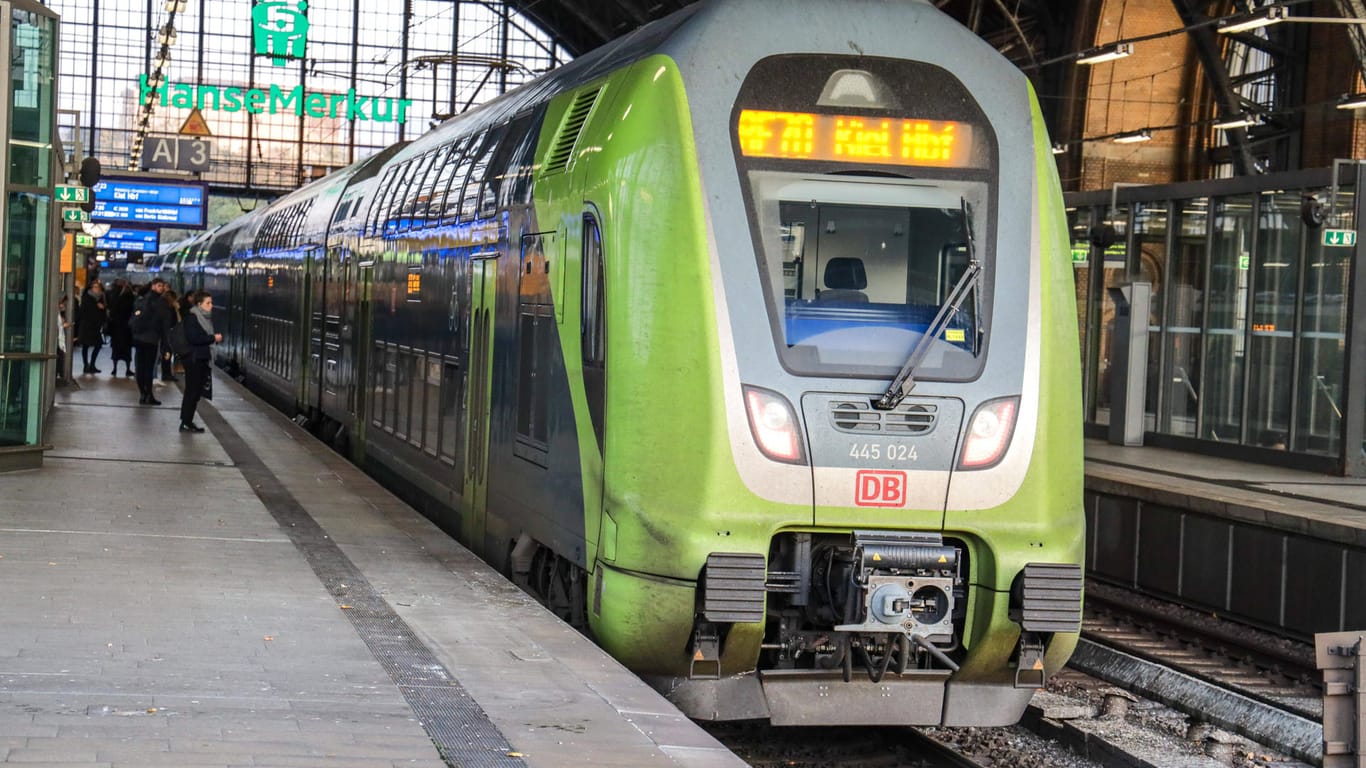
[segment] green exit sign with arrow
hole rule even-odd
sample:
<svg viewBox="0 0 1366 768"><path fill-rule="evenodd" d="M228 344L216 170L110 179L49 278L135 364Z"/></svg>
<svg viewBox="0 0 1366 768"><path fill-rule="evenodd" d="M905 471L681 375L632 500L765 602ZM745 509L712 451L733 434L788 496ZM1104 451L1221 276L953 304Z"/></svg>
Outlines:
<svg viewBox="0 0 1366 768"><path fill-rule="evenodd" d="M65 222L90 222L90 214L78 208L64 208L62 211L62 220Z"/></svg>
<svg viewBox="0 0 1366 768"><path fill-rule="evenodd" d="M1322 244L1331 247L1355 247L1357 239L1357 234L1356 230L1350 229L1324 229L1322 235Z"/></svg>
<svg viewBox="0 0 1366 768"><path fill-rule="evenodd" d="M75 237L75 243L77 247L91 248L95 247L95 238L89 235L77 234Z"/></svg>
<svg viewBox="0 0 1366 768"><path fill-rule="evenodd" d="M84 203L90 201L90 191L88 187L71 185L59 185L55 187L55 195L58 200L65 203Z"/></svg>

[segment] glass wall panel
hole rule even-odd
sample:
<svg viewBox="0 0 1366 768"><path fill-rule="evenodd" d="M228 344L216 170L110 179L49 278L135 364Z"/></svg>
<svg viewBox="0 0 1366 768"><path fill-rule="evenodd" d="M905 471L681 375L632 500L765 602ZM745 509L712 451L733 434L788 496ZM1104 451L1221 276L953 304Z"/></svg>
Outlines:
<svg viewBox="0 0 1366 768"><path fill-rule="evenodd" d="M1102 224L1113 229L1115 237L1114 244L1105 249L1102 262L1104 290L1099 298L1101 304L1098 331L1099 358L1097 368L1097 381L1095 422L1104 426L1110 423L1111 394L1110 370L1116 314L1116 309L1109 289L1127 282L1128 271L1126 237L1128 226L1128 207L1122 207L1109 212Z"/></svg>
<svg viewBox="0 0 1366 768"><path fill-rule="evenodd" d="M1248 403L1247 443L1282 450L1288 447L1294 370L1293 351L1302 244L1299 193L1282 193L1261 194L1257 224L1257 241L1253 280L1253 296L1251 316L1252 333Z"/></svg>
<svg viewBox="0 0 1366 768"><path fill-rule="evenodd" d="M1341 449L1346 363L1346 346L1351 266L1354 248L1323 246L1320 229L1306 231L1306 262L1303 287L1303 302L1299 326L1300 337L1297 398L1293 450L1328 455L1337 455ZM1337 209L1346 213L1331 224L1336 228L1355 229L1352 213L1355 198L1352 192L1339 192Z"/></svg>
<svg viewBox="0 0 1366 768"><path fill-rule="evenodd" d="M1176 227L1163 294L1163 369L1160 377L1162 416L1157 431L1180 436L1196 437L1201 385L1201 357L1203 338L1202 334L1209 227L1209 199L1177 200L1174 205Z"/></svg>
<svg viewBox="0 0 1366 768"><path fill-rule="evenodd" d="M39 376L45 367L41 361L29 360L0 360L0 391L5 399L0 404L0 447L32 446L38 443L38 428L40 421L38 413L41 389Z"/></svg>
<svg viewBox="0 0 1366 768"><path fill-rule="evenodd" d="M1148 357L1146 363L1146 378L1144 423L1146 432L1155 430L1158 403L1161 392L1159 381L1161 371L1162 337L1162 310L1166 297L1168 242L1168 217L1167 202L1135 203L1134 208L1134 245L1136 250L1138 281L1150 283L1152 292L1148 319L1135 318L1133 322L1146 322L1148 330Z"/></svg>
<svg viewBox="0 0 1366 768"><path fill-rule="evenodd" d="M8 225L4 257L0 261L4 266L3 340L0 344L0 351L11 353L37 353L42 351L43 331L49 324L40 316L46 303L43 299L47 281L47 253L50 200L48 196L23 192L10 192L6 212Z"/></svg>
<svg viewBox="0 0 1366 768"><path fill-rule="evenodd" d="M1089 325L1088 310L1090 298L1091 274L1090 258L1091 254L1090 230L1093 218L1091 208L1067 210L1071 245L1071 252L1076 298L1076 317L1080 343L1081 367L1083 374L1084 412L1089 417L1094 400L1092 383L1094 367L1089 362Z"/></svg>
<svg viewBox="0 0 1366 768"><path fill-rule="evenodd" d="M54 111L53 65L55 60L54 22L50 18L14 9L12 13L12 42L10 77L12 90L9 141L10 165L9 179L11 184L44 188L51 184L52 138Z"/></svg>
<svg viewBox="0 0 1366 768"><path fill-rule="evenodd" d="M1202 386L1200 390L1200 437L1222 442L1240 442L1242 429L1243 377L1246 360L1246 324L1253 228L1251 196L1237 196L1215 200L1211 208L1212 246L1209 259L1207 322L1204 340Z"/></svg>

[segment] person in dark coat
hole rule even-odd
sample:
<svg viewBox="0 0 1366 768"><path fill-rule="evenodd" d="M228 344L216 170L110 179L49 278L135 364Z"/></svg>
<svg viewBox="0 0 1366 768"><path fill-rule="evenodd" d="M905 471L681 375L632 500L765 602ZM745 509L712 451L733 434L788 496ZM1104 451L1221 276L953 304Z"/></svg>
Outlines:
<svg viewBox="0 0 1366 768"><path fill-rule="evenodd" d="M181 303L176 292L168 287L162 298L170 311L171 323L172 328L181 323L185 315L181 310ZM179 381L179 378L174 375L174 368L173 351L168 343L163 345L161 350L163 354L161 360L161 381L167 383Z"/></svg>
<svg viewBox="0 0 1366 768"><path fill-rule="evenodd" d="M104 331L107 319L107 308L102 283L97 279L93 279L82 295L77 311L76 327L77 331L77 343L81 348L83 364L83 373L89 374L101 372L95 366L97 358L103 346Z"/></svg>
<svg viewBox="0 0 1366 768"><path fill-rule="evenodd" d="M162 298L167 286L164 280L156 278L151 283L148 289L135 305L134 316L130 321L133 337L136 379L140 394L140 405L161 405L160 401L154 398L153 379L158 362L158 354L164 344L169 349L169 334L171 326L171 310Z"/></svg>
<svg viewBox="0 0 1366 768"><path fill-rule="evenodd" d="M134 374L132 368L132 334L128 324L132 315L136 296L131 286L125 278L118 278L108 293L109 314L108 319L108 332L113 363L113 376L117 376L117 364L121 361L125 363L125 375L131 378Z"/></svg>
<svg viewBox="0 0 1366 768"><path fill-rule="evenodd" d="M185 357L185 375L184 392L181 407L179 431L184 432L200 433L206 430L194 422L195 413L211 374L212 346L222 341L222 333L215 333L212 320L213 299L209 293L200 291L196 296L196 303L184 319L184 333L191 352Z"/></svg>

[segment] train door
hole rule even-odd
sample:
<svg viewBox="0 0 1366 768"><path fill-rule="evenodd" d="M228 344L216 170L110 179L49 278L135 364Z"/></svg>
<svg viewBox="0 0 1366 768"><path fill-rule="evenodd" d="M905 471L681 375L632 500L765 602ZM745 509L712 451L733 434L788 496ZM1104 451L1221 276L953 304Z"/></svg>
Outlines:
<svg viewBox="0 0 1366 768"><path fill-rule="evenodd" d="M493 361L494 315L497 275L497 252L491 251L484 254L477 254L469 261L470 327L468 368L469 372L465 411L467 419L464 477L464 513L462 517L462 539L472 547L482 546L487 510L489 427L491 418L491 394Z"/></svg>
<svg viewBox="0 0 1366 768"><path fill-rule="evenodd" d="M230 290L229 289L231 307L228 338L232 340L230 352L230 362L235 367L240 367L245 359L248 340L246 336L247 325L246 308L246 268L244 262L233 258L228 269Z"/></svg>
<svg viewBox="0 0 1366 768"><path fill-rule="evenodd" d="M320 402L320 381L322 373L323 317L325 309L327 260L325 250L319 247L312 247L306 251L305 258L303 319L307 325L307 352L300 381L299 402L305 413L316 409Z"/></svg>
<svg viewBox="0 0 1366 768"><path fill-rule="evenodd" d="M336 417L340 411L349 410L349 391L351 377L344 366L343 341L352 331L354 323L348 322L349 298L346 294L350 290L347 272L350 266L349 252L345 247L332 247L328 252L322 310L323 316L319 401L324 412Z"/></svg>
<svg viewBox="0 0 1366 768"><path fill-rule="evenodd" d="M357 278L354 284L355 294L347 296L346 307L349 314L344 323L349 322L350 333L344 333L341 352L343 359L351 361L353 375L348 376L348 390L347 411L354 416L352 445L354 459L363 459L363 449L368 422L366 414L370 406L366 400L367 384L375 374L371 370L371 349L373 333L373 313L372 304L374 273L374 261L367 261L357 264ZM372 364L379 365L383 362L377 360Z"/></svg>

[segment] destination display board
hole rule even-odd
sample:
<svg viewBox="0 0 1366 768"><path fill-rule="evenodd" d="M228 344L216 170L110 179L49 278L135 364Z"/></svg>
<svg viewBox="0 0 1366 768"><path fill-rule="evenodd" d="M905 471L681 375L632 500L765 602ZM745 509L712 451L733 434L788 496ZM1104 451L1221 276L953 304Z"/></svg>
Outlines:
<svg viewBox="0 0 1366 768"><path fill-rule="evenodd" d="M91 187L96 204L91 218L97 222L129 224L144 227L171 227L189 229L203 229L206 222L207 187L204 183L133 178L107 178Z"/></svg>
<svg viewBox="0 0 1366 768"><path fill-rule="evenodd" d="M104 252L124 252L140 254L150 254L157 253L159 249L159 231L154 229L141 229L118 227L113 227L102 237L96 239L96 250Z"/></svg>

